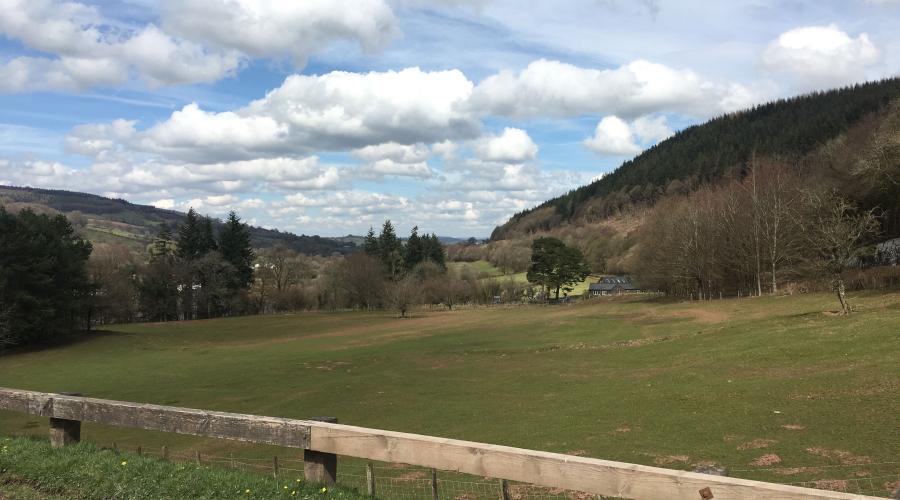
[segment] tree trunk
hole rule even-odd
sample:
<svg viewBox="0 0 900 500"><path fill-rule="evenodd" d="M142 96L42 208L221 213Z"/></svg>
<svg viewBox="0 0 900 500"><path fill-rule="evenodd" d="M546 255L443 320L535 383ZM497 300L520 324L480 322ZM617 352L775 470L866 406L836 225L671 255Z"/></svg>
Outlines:
<svg viewBox="0 0 900 500"><path fill-rule="evenodd" d="M841 304L843 314L851 314L851 308L846 298L845 290L845 286L844 282L842 278L837 278L835 287L839 300Z"/></svg>

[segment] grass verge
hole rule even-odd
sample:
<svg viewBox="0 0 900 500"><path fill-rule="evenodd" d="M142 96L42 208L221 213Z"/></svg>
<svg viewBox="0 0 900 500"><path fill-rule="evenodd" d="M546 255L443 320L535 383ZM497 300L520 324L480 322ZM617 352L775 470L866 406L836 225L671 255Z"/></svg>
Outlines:
<svg viewBox="0 0 900 500"><path fill-rule="evenodd" d="M254 473L172 462L99 448L87 442L61 449L52 449L47 442L26 438L0 438L0 499L108 499L113 498L125 500L172 498L213 499L318 499L337 498L351 500L369 498L344 488L325 488L319 485L308 484L294 477L273 478Z"/></svg>

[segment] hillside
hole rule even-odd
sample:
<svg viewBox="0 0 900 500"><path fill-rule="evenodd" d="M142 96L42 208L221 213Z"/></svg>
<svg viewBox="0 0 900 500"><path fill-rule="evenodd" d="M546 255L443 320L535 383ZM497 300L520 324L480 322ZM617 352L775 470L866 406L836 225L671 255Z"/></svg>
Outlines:
<svg viewBox="0 0 900 500"><path fill-rule="evenodd" d="M651 204L667 194L681 194L740 171L752 157L777 157L788 161L797 160L821 148L854 126L885 110L893 100L900 98L900 77L825 92L821 92L772 102L744 111L717 117L703 124L687 128L623 164L613 172L590 184L578 188L529 210L518 213L492 233L492 240L506 239L552 228L564 222L591 222L606 218L630 206ZM897 213L888 216L888 224L894 225Z"/></svg>
<svg viewBox="0 0 900 500"><path fill-rule="evenodd" d="M39 212L57 212L66 214L86 237L96 243L120 243L139 250L146 248L163 224L173 229L185 218L183 213L144 205L134 204L121 199L112 199L87 193L6 186L0 186L0 205L16 208L31 208ZM311 255L329 255L335 253L347 253L356 248L353 242L315 236L300 235L257 227L250 227L253 246L264 249L281 243L296 251Z"/></svg>

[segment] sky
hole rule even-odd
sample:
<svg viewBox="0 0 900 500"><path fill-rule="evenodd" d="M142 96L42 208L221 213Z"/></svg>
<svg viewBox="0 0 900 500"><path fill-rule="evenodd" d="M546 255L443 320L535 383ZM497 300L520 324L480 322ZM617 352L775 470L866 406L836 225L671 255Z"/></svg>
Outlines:
<svg viewBox="0 0 900 500"><path fill-rule="evenodd" d="M514 214L597 178L682 128L777 98L897 75L900 65L900 0L553 0L127 0L119 2L0 0L0 184L83 191L185 212L189 207L218 218L233 210L251 224L298 233L331 236L362 233L390 218L402 234L414 227L444 236L483 237Z"/></svg>

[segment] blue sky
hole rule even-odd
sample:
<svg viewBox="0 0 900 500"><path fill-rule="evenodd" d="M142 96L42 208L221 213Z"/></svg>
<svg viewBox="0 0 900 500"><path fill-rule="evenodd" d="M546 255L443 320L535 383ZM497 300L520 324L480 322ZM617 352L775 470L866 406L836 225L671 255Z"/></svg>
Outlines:
<svg viewBox="0 0 900 500"><path fill-rule="evenodd" d="M0 184L71 189L182 210L192 207L217 217L234 208L251 223L300 233L329 235L360 234L390 217L404 233L413 225L448 236L484 236L514 213L590 181L680 129L715 116L780 97L896 75L900 66L900 0L743 0L728 2L645 0L563 0L551 2L499 0L308 0L293 2L254 0L132 0L120 2L62 2L51 0L0 0Z"/></svg>

